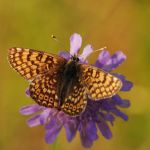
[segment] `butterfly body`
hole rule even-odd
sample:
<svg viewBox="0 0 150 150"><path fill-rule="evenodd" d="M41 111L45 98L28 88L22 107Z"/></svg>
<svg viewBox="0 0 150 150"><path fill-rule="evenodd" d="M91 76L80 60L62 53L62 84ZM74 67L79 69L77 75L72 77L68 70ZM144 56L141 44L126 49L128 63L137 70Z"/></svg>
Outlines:
<svg viewBox="0 0 150 150"><path fill-rule="evenodd" d="M69 61L64 58L57 55L36 50L31 49L17 48L10 48L8 54L8 60L11 66L22 76L30 83L29 87L30 97L37 103L42 106L51 108L55 108L62 111L71 116L77 116L85 110L87 102L89 98L94 101L103 99L110 98L114 95L121 89L122 85L121 80L116 77L105 71L87 64L82 64L79 59L76 55L72 56Z"/></svg>
<svg viewBox="0 0 150 150"><path fill-rule="evenodd" d="M72 56L71 60L64 65L60 70L61 70L58 74L58 85L57 92L59 99L59 104L61 107L63 103L65 98L72 92L74 86L78 85L80 83L78 83L80 75L81 70L80 69L80 65L78 63L79 61L77 56Z"/></svg>

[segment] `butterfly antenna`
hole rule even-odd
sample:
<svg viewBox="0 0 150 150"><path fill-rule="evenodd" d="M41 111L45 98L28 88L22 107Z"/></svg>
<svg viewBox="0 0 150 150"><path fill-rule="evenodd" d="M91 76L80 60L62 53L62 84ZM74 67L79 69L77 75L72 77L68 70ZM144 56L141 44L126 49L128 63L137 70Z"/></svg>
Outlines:
<svg viewBox="0 0 150 150"><path fill-rule="evenodd" d="M63 46L65 45L56 37L56 36L52 34L51 37L51 38ZM65 50L68 54L70 52L66 50Z"/></svg>
<svg viewBox="0 0 150 150"><path fill-rule="evenodd" d="M95 53L96 52L102 51L107 49L106 45L105 47L99 48L101 49L94 50L91 54ZM86 58L90 56L89 54Z"/></svg>
<svg viewBox="0 0 150 150"><path fill-rule="evenodd" d="M59 42L61 45L62 43L56 36L52 34L51 37L51 38L57 42Z"/></svg>
<svg viewBox="0 0 150 150"><path fill-rule="evenodd" d="M105 47L103 47L99 49L93 51L93 53L105 50L107 49L106 45Z"/></svg>

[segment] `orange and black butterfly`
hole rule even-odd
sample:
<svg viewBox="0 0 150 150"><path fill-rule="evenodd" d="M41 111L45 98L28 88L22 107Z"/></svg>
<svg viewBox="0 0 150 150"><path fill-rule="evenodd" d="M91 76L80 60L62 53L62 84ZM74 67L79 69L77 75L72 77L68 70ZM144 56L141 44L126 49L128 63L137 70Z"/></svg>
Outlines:
<svg viewBox="0 0 150 150"><path fill-rule="evenodd" d="M122 82L116 77L98 68L85 64L81 64L77 55L72 56L68 62L65 58L53 54L31 49L15 48L9 49L8 59L11 66L22 76L30 82L29 90L31 98L35 100L38 104L46 107L55 108L64 112L72 116L76 116L83 112L86 107L87 102L88 98L92 99L94 101L109 98L116 94L120 90L122 86Z"/></svg>

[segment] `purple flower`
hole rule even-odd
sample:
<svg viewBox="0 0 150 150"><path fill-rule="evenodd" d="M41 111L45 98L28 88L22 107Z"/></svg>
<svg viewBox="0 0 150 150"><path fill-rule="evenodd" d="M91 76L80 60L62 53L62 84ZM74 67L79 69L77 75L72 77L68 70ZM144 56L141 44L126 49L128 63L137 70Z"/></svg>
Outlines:
<svg viewBox="0 0 150 150"><path fill-rule="evenodd" d="M82 145L85 147L91 147L94 141L98 139L98 129L106 139L110 139L112 136L109 126L109 122L112 126L116 117L119 117L126 121L129 117L119 109L122 108L129 108L130 104L129 100L123 99L118 95L116 95L110 98L98 101L94 101L89 98L87 104L85 111L78 116L74 117L68 115L61 111L57 110L53 108L46 108L37 104L22 107L19 112L24 115L31 115L35 113L37 114L26 122L31 127L39 125L43 125L46 131L45 138L47 143L51 144L55 141L61 130L64 127L66 131L66 136L69 143L73 139L78 131L79 131L81 139ZM107 50L103 50L96 61L93 65L106 71L109 72L119 66L127 57L120 51L116 52L112 57ZM78 53L82 43L82 37L76 33L71 36L70 41L70 54L66 53L62 51L59 55L69 60L71 56ZM81 63L88 63L86 57L92 53L93 49L91 45L87 45L83 50L83 53L79 57ZM114 74L114 76L120 78L123 84L121 91L129 91L132 87L132 83L126 80L124 76L120 74ZM29 90L27 90L25 94L30 95Z"/></svg>

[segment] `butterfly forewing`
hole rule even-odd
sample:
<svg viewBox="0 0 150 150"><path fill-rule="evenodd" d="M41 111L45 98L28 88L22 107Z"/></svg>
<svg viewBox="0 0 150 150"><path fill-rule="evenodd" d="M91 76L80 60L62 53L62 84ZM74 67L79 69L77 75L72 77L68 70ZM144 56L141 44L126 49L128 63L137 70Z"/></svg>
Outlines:
<svg viewBox="0 0 150 150"><path fill-rule="evenodd" d="M56 55L50 54L40 51L30 49L16 48L11 48L10 50L9 48L8 60L10 64L20 75L24 77L28 80L32 80L38 75L43 74L53 69L54 68L58 68L56 67L61 65L60 64L66 63L66 60L63 58Z"/></svg>
<svg viewBox="0 0 150 150"><path fill-rule="evenodd" d="M51 74L50 72L43 75L41 75L35 78L30 84L29 90L30 92L30 96L40 105L47 107L54 108L58 108L58 103L57 86L57 74L54 70Z"/></svg>
<svg viewBox="0 0 150 150"><path fill-rule="evenodd" d="M76 84L73 88L72 92L66 97L63 104L61 108L61 110L68 114L72 116L76 116L80 114L82 112L83 112L86 107L87 101L86 88L82 82L83 81L79 80L78 84Z"/></svg>
<svg viewBox="0 0 150 150"><path fill-rule="evenodd" d="M82 79L86 87L87 94L89 97L90 98L94 100L98 100L112 97L114 95L121 89L122 85L122 84L121 80L114 76L109 73L106 72L98 68L92 66L86 65L81 65L82 71Z"/></svg>

